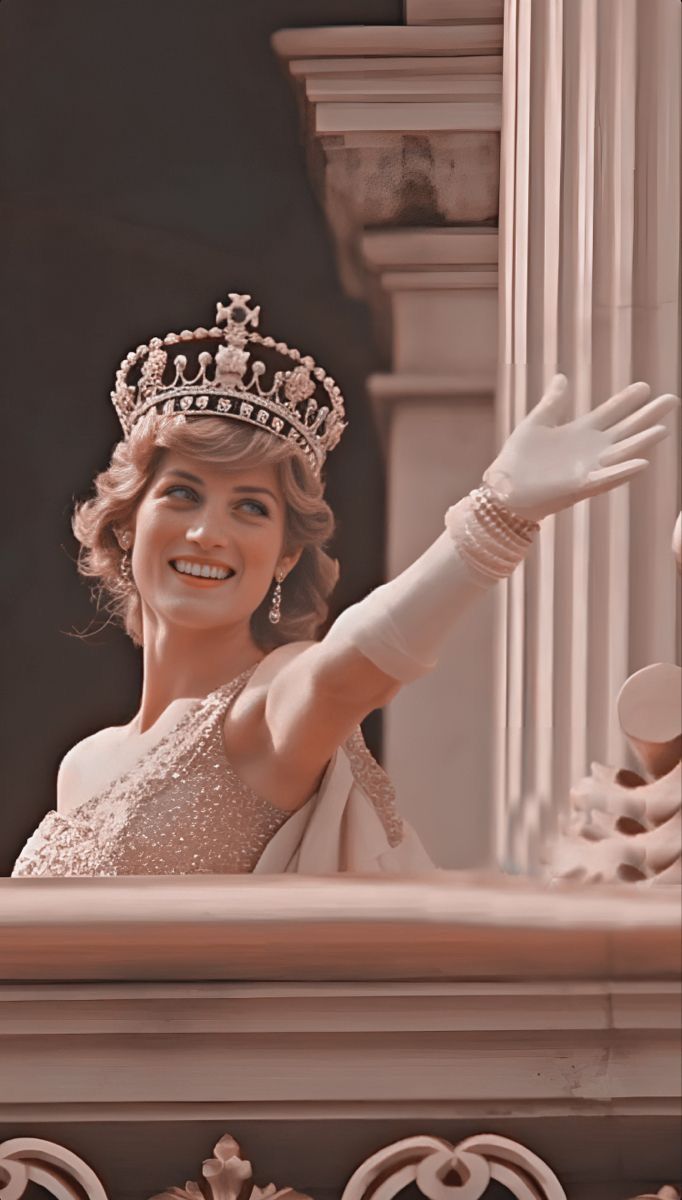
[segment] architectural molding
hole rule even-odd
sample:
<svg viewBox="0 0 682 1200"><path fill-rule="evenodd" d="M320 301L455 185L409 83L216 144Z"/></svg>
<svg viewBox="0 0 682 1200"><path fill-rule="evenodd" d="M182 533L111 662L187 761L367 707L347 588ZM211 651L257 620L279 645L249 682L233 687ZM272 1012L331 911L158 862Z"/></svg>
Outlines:
<svg viewBox="0 0 682 1200"><path fill-rule="evenodd" d="M368 227L448 225L497 221L502 77L502 22L474 24L470 21L448 28L370 26L277 32L272 42L297 89L310 172L335 239L342 282L351 295L362 297L366 289L358 241Z"/></svg>
<svg viewBox="0 0 682 1200"><path fill-rule="evenodd" d="M435 56L439 58L496 55L501 53L503 32L502 19L491 22L480 23L468 21L445 29L433 29L413 25L397 26L346 26L280 30L273 35L272 44L278 55L284 60L363 58Z"/></svg>
<svg viewBox="0 0 682 1200"><path fill-rule="evenodd" d="M327 983L239 982L0 985L0 1063L8 1088L0 1099L0 1121L26 1125L36 1122L103 1122L132 1119L156 1122L205 1119L336 1121L350 1125L359 1116L389 1132L396 1123L450 1120L453 1130L471 1120L517 1125L530 1137L533 1126L573 1116L585 1130L606 1113L623 1127L636 1118L644 1124L674 1116L679 1097L680 983L669 980L595 982L572 979L557 981ZM566 1123L561 1136L572 1139Z"/></svg>
<svg viewBox="0 0 682 1200"><path fill-rule="evenodd" d="M247 1145L264 1174L322 1200L333 1200L369 1152L423 1129L454 1144L481 1130L534 1147L567 1185L572 1200L583 1200L574 1183L617 1181L620 1189L602 1195L616 1200L674 1176L679 1106L679 895L676 889L537 887L525 881L435 875L423 880L210 877L0 880L0 1137L34 1135L65 1144L99 1169L110 1195L137 1199L189 1177L201 1154L225 1130Z"/></svg>

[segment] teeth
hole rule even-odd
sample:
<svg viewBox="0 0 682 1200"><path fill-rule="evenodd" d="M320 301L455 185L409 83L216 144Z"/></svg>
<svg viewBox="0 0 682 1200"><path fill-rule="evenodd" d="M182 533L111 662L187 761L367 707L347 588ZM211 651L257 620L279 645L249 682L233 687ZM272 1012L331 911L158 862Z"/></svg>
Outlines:
<svg viewBox="0 0 682 1200"><path fill-rule="evenodd" d="M174 560L173 564L176 570L181 573L189 574L196 577L210 578L222 580L226 579L233 573L229 571L215 566L201 565L183 560Z"/></svg>

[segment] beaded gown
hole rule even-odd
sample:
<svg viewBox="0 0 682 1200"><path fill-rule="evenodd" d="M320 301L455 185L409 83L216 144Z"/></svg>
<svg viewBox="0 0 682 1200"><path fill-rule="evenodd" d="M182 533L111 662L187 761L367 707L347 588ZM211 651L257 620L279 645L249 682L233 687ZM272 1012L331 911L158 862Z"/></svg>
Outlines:
<svg viewBox="0 0 682 1200"><path fill-rule="evenodd" d="M434 868L414 831L398 813L390 780L368 751L359 729L336 751L315 794L293 814L286 813L255 793L238 777L225 754L222 732L226 711L250 678L253 668L192 704L177 723L129 770L65 815L51 810L28 839L15 864L12 876L97 876L212 873L293 872L311 874L390 871L412 873Z"/></svg>

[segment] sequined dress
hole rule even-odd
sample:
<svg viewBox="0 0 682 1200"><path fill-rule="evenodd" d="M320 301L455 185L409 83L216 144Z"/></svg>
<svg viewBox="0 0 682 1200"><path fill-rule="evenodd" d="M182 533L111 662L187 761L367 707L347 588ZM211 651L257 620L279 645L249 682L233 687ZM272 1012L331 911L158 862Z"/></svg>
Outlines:
<svg viewBox="0 0 682 1200"><path fill-rule="evenodd" d="M397 812L392 784L368 751L359 729L337 750L314 797L293 814L286 813L255 793L238 777L225 754L222 732L226 711L250 678L251 670L195 702L161 740L129 770L65 815L51 810L29 838L15 863L12 876L97 876L210 873L299 872L322 874L339 871L424 870L432 865L415 834Z"/></svg>

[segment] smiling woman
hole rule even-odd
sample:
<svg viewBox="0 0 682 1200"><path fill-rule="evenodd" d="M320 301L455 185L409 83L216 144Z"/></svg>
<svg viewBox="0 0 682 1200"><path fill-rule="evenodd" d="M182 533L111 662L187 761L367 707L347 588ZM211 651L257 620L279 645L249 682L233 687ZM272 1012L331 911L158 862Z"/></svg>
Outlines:
<svg viewBox="0 0 682 1200"><path fill-rule="evenodd" d="M231 293L229 305L218 304L215 326L153 339L123 359L112 398L125 433L108 468L95 480L95 496L77 507L74 519L82 573L98 580L101 593L144 655L140 709L128 725L103 730L73 747L59 767L57 811L47 815L16 861L14 875L87 875L275 872L422 871L433 866L413 830L397 813L391 783L364 746L358 722L436 664L440 648L459 615L524 559L542 518L625 481L647 466L646 451L668 432L660 421L678 402L670 395L650 401L647 385L634 384L577 420L565 422L567 380L557 375L537 407L518 425L479 487L446 513L446 530L404 573L343 613L318 641L338 568L324 550L334 525L323 495L321 468L346 427L339 386L309 357L257 332L259 313L248 297Z"/></svg>
<svg viewBox="0 0 682 1200"><path fill-rule="evenodd" d="M238 563L229 561L234 536L245 553L263 551L266 559L257 578L263 595L250 594L249 629L254 656L292 641L313 638L328 614L327 601L338 578L338 564L323 550L333 534L333 516L322 495L322 481L311 472L293 446L259 430L218 418L186 421L151 411L136 425L129 438L116 445L109 468L96 479L96 496L77 507L73 525L80 544L79 571L99 581L102 597L137 645L143 645L144 579L148 536L168 536L166 564L178 557L198 563L212 561L235 570ZM278 623L269 621L271 579L279 566L286 571L286 598ZM120 544L127 532L131 537L133 578L137 586L131 586L126 569L128 554ZM248 587L257 582L249 573Z"/></svg>

